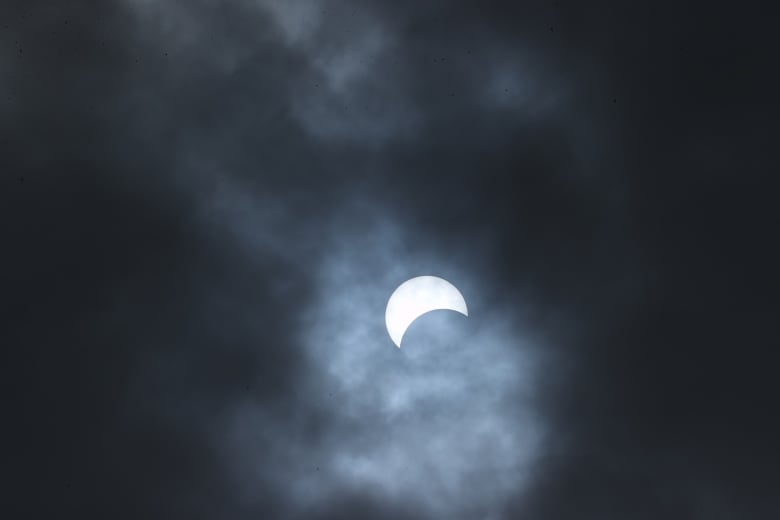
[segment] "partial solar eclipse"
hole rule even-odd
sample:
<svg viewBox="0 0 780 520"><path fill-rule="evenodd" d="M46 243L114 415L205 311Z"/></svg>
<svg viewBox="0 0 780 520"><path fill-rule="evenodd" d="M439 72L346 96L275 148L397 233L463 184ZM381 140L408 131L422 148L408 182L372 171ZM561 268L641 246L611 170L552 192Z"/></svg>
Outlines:
<svg viewBox="0 0 780 520"><path fill-rule="evenodd" d="M385 317L387 330L395 345L400 349L403 336L412 322L425 313L435 310L452 310L468 316L468 312L465 300L459 290L449 282L441 278L433 276L420 276L408 280L400 285L391 295L387 304Z"/></svg>

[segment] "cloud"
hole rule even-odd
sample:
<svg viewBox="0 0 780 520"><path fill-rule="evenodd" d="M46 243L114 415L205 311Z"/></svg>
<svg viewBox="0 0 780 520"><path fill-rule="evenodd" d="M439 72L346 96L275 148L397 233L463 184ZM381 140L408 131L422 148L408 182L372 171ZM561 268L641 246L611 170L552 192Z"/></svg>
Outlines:
<svg viewBox="0 0 780 520"><path fill-rule="evenodd" d="M777 252L770 238L777 222L773 197L772 96L762 21L743 38L723 37L746 27L747 16L712 5L703 12L553 3L245 2L172 4L130 0L97 4L81 0L52 7L40 2L1 7L0 229L2 235L4 430L10 516L102 518L776 518L777 425L773 419ZM398 351L383 328L384 304L397 284L419 274L437 274L455 283L469 303L470 317L438 311L415 321Z"/></svg>

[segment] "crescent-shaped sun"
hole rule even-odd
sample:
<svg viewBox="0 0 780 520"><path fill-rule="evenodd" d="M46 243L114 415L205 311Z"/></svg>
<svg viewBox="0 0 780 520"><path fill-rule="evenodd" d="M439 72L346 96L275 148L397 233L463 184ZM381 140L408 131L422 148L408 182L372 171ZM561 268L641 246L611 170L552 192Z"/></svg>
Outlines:
<svg viewBox="0 0 780 520"><path fill-rule="evenodd" d="M385 319L388 332L395 345L400 349L403 336L412 322L425 313L435 310L452 310L468 316L468 311L464 297L456 287L446 280L435 276L420 276L408 280L400 285L389 298L386 309Z"/></svg>

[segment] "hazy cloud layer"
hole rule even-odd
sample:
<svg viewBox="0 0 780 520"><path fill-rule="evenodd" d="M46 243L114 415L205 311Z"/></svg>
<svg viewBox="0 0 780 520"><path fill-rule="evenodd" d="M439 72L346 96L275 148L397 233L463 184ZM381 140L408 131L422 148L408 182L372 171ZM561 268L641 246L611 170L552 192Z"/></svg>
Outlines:
<svg viewBox="0 0 780 520"><path fill-rule="evenodd" d="M776 400L778 254L774 139L777 110L768 22L745 7L581 4L566 2L389 2L248 0L227 2L80 1L59 5L34 2L0 7L0 207L4 445L3 518L536 518L540 519L777 518L778 467ZM398 283L422 273L452 280L468 300L469 316L437 311L413 323L399 351L384 329L384 305Z"/></svg>

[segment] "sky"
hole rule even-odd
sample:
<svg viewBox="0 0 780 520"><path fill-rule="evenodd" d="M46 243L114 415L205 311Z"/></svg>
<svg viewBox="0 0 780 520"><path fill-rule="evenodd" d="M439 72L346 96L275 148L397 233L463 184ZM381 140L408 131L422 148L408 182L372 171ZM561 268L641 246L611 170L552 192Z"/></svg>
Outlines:
<svg viewBox="0 0 780 520"><path fill-rule="evenodd" d="M2 518L157 519L577 519L776 519L780 513L780 423L777 412L778 320L777 77L770 16L747 3L504 1L255 0L170 2L131 0L48 2L33 0L0 5L0 383L2 390ZM404 281L421 274L444 277L463 293L470 315L436 310L413 321L398 350L384 327L388 296Z"/></svg>

